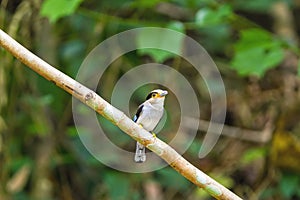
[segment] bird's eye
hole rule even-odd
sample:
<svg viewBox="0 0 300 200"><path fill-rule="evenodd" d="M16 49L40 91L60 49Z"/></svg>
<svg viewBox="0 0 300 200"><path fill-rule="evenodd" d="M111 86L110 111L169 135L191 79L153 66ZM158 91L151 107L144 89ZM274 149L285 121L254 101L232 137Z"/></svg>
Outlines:
<svg viewBox="0 0 300 200"><path fill-rule="evenodd" d="M152 94L152 98L155 98L156 96L156 94Z"/></svg>

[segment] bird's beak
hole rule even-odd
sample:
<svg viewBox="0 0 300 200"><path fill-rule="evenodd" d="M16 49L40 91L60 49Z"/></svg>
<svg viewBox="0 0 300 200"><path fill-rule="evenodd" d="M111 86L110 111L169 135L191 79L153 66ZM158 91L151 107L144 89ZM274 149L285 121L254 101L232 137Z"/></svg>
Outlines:
<svg viewBox="0 0 300 200"><path fill-rule="evenodd" d="M168 91L163 91L160 95L160 97L163 97L167 95L168 93Z"/></svg>

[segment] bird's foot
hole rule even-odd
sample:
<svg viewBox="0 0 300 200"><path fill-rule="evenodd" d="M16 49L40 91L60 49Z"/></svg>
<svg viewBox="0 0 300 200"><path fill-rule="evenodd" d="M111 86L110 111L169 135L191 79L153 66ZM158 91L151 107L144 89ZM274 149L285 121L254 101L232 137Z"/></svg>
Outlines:
<svg viewBox="0 0 300 200"><path fill-rule="evenodd" d="M157 137L155 133L153 132L151 132L154 138L156 139Z"/></svg>

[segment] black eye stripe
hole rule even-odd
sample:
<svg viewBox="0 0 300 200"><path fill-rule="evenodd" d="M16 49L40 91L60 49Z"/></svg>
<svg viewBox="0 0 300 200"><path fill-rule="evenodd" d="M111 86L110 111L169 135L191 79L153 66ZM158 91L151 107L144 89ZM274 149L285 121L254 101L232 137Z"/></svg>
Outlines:
<svg viewBox="0 0 300 200"><path fill-rule="evenodd" d="M152 92L149 94L148 95L146 98L147 101L149 99L152 98L152 95L157 95L159 93L155 92Z"/></svg>

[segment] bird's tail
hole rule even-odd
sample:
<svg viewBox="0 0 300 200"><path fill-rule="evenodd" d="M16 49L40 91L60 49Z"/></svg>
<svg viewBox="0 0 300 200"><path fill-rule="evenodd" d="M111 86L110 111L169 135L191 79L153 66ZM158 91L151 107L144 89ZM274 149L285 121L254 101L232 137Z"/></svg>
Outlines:
<svg viewBox="0 0 300 200"><path fill-rule="evenodd" d="M135 155L134 160L136 163L142 163L146 161L145 147L141 144L138 141L136 144L136 151Z"/></svg>

